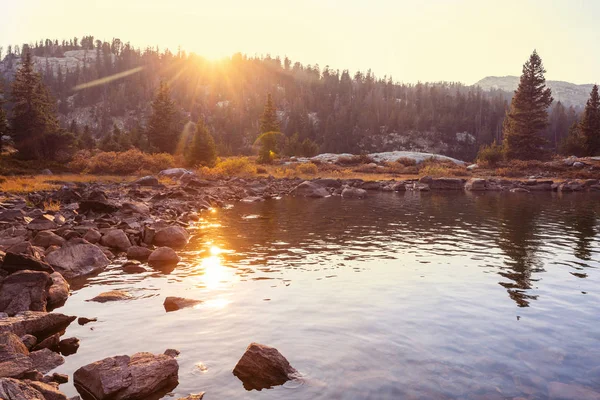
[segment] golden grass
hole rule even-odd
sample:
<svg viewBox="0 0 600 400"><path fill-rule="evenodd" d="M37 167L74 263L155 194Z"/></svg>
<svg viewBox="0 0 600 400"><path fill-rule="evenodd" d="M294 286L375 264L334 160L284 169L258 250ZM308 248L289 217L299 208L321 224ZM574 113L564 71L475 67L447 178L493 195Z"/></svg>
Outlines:
<svg viewBox="0 0 600 400"><path fill-rule="evenodd" d="M69 174L67 175L49 175L21 176L17 177L13 176L0 177L0 192L11 193L26 193L40 191L56 190L60 188L63 182L84 183L96 182L115 183L127 182L135 178L127 176L88 175L81 175Z"/></svg>
<svg viewBox="0 0 600 400"><path fill-rule="evenodd" d="M57 201L51 200L49 201L44 201L43 206L44 211L59 211L61 206L61 203Z"/></svg>

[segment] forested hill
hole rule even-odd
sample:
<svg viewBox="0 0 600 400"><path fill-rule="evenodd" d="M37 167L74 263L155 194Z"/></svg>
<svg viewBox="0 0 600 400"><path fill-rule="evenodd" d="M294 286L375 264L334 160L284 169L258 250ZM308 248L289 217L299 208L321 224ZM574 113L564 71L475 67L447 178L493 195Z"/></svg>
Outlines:
<svg viewBox="0 0 600 400"><path fill-rule="evenodd" d="M351 74L346 70L334 70L326 66L306 65L284 58L254 57L238 54L220 61L209 61L196 55L151 48L139 49L117 39L105 43L88 36L67 41L43 40L34 44L6 48L0 56L0 82L9 101L6 105L10 112L10 84L25 48L32 50L36 67L58 101L60 120L64 127L88 126L98 139L112 130L114 124L121 129L143 132L152 99L161 79L169 84L173 98L180 110L182 124L202 118L212 132L222 155L246 153L259 133L258 123L268 93L272 94L285 135L299 133L300 139L309 138L318 143L320 152L355 152L398 150L415 150L435 152L465 159L472 159L480 145L498 138L511 94L501 90L486 90L457 83L432 83L402 84L387 76L377 77L370 71ZM554 142L567 134L568 127L575 118L575 111L566 109L559 104L553 122L546 135ZM100 80L101 84L85 85Z"/></svg>

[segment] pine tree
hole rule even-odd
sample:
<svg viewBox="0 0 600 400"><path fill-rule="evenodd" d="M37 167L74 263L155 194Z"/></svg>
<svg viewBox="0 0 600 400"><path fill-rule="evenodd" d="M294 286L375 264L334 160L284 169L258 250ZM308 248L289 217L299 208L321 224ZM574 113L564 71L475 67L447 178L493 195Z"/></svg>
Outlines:
<svg viewBox="0 0 600 400"><path fill-rule="evenodd" d="M186 156L187 163L191 166L195 166L199 165L211 167L215 165L217 155L215 142L213 138L202 120L199 120L196 125L196 129L190 149Z"/></svg>
<svg viewBox="0 0 600 400"><path fill-rule="evenodd" d="M93 137L89 127L88 125L85 125L83 131L80 136L79 139L79 145L81 149L85 149L90 150L94 149L96 147L96 143Z"/></svg>
<svg viewBox="0 0 600 400"><path fill-rule="evenodd" d="M550 89L546 87L544 75L545 71L541 59L535 50L524 65L519 85L512 100L510 109L506 117L504 125L504 145L507 159L523 159L523 160L540 158L543 153L541 148L546 142L542 135L542 131L548 125L548 116L547 109L551 104L553 100Z"/></svg>
<svg viewBox="0 0 600 400"><path fill-rule="evenodd" d="M580 127L581 133L584 139L586 156L594 156L600 154L600 98L597 85L594 85L584 111Z"/></svg>
<svg viewBox="0 0 600 400"><path fill-rule="evenodd" d="M570 156L576 156L580 157L585 155L586 151L586 145L585 138L581 131L581 124L577 122L574 122L569 129L568 135L561 141L560 151L563 155Z"/></svg>
<svg viewBox="0 0 600 400"><path fill-rule="evenodd" d="M177 129L177 125L175 105L170 96L170 91L167 85L163 82L161 82L156 96L152 104L152 114L149 120L147 132L148 138L152 147L161 152L174 153L177 144L179 133L179 129Z"/></svg>
<svg viewBox="0 0 600 400"><path fill-rule="evenodd" d="M44 142L48 140L55 140L59 129L55 108L56 102L51 96L46 86L42 83L41 76L34 71L31 54L29 51L24 55L22 64L16 74L12 87L12 100L14 105L10 122L16 147L21 158L30 159L52 158L54 154L50 154L50 149L56 148L50 144Z"/></svg>
<svg viewBox="0 0 600 400"><path fill-rule="evenodd" d="M280 132L280 128L276 113L276 110L273 104L272 98L270 92L267 97L267 101L264 108L263 114L260 120L260 127L261 133L274 132Z"/></svg>
<svg viewBox="0 0 600 400"><path fill-rule="evenodd" d="M3 106L5 102L3 95L2 97L2 92L0 89L0 154L2 153L3 149L3 144L2 137L9 134L6 113L3 107Z"/></svg>

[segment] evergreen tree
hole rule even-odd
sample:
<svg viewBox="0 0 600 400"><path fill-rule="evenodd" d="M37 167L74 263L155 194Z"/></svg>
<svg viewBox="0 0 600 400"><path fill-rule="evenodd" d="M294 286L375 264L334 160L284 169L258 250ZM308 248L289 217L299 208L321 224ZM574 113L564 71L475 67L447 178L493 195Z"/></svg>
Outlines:
<svg viewBox="0 0 600 400"><path fill-rule="evenodd" d="M201 165L211 167L215 165L217 155L215 142L204 123L203 120L199 120L196 125L196 129L191 146L186 155L186 160L188 165L193 166Z"/></svg>
<svg viewBox="0 0 600 400"><path fill-rule="evenodd" d="M179 133L177 125L175 105L170 96L170 91L166 83L161 82L156 96L152 104L152 113L149 120L147 132L148 138L151 146L161 152L174 153L177 144Z"/></svg>
<svg viewBox="0 0 600 400"><path fill-rule="evenodd" d="M273 104L272 97L270 92L267 97L267 101L265 105L263 113L260 120L260 132L264 134L268 132L280 132L280 128L276 113L276 110Z"/></svg>
<svg viewBox="0 0 600 400"><path fill-rule="evenodd" d="M551 104L553 100L550 89L546 87L544 75L545 71L541 59L535 50L524 65L519 85L512 100L511 106L504 123L504 145L507 158L512 159L523 159L523 160L540 158L542 154L542 147L546 142L541 133L548 124L548 116L547 109Z"/></svg>
<svg viewBox="0 0 600 400"><path fill-rule="evenodd" d="M40 75L34 71L31 53L28 51L23 58L23 62L16 74L12 87L12 100L14 104L10 123L16 148L19 152L20 157L27 159L53 158L50 149L56 148L45 141L57 139L55 134L59 129L55 108L55 102L42 82Z"/></svg>
<svg viewBox="0 0 600 400"><path fill-rule="evenodd" d="M0 154L2 153L3 149L3 142L2 137L9 134L7 119L6 116L6 113L3 107L5 102L3 95L2 97L2 92L0 89Z"/></svg>
<svg viewBox="0 0 600 400"><path fill-rule="evenodd" d="M597 85L594 85L584 111L580 127L581 133L584 139L586 156L594 156L600 154L600 98Z"/></svg>
<svg viewBox="0 0 600 400"><path fill-rule="evenodd" d="M571 126L568 134L562 142L561 141L560 151L563 155L570 156L577 156L579 157L584 156L587 150L585 137L582 135L580 123L574 122Z"/></svg>
<svg viewBox="0 0 600 400"><path fill-rule="evenodd" d="M96 143L93 137L90 129L88 125L85 125L84 129L79 138L79 147L82 149L92 150L96 147Z"/></svg>

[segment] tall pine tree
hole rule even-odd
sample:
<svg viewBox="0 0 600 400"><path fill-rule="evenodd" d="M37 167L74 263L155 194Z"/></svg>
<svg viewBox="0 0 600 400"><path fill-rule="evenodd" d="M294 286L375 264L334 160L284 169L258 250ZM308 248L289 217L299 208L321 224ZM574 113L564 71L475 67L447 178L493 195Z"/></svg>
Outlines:
<svg viewBox="0 0 600 400"><path fill-rule="evenodd" d="M584 111L580 127L581 133L584 139L586 155L593 156L600 154L600 98L597 84L594 85Z"/></svg>
<svg viewBox="0 0 600 400"><path fill-rule="evenodd" d="M10 121L14 141L20 157L28 159L52 158L53 154L49 154L49 150L55 148L54 144L47 141L54 141L58 136L59 127L55 109L56 103L43 83L39 74L34 71L31 54L28 50L24 55L22 64L16 74L12 87L12 100L14 104Z"/></svg>
<svg viewBox="0 0 600 400"><path fill-rule="evenodd" d="M1 89L0 90L0 154L2 153L3 149L3 142L2 137L6 135L8 135L8 127L6 113L3 107L5 102Z"/></svg>
<svg viewBox="0 0 600 400"><path fill-rule="evenodd" d="M280 128L276 113L276 110L273 103L271 94L269 93L267 97L267 101L264 108L263 114L260 119L260 129L262 134L269 132L280 132Z"/></svg>
<svg viewBox="0 0 600 400"><path fill-rule="evenodd" d="M199 120L196 125L196 129L191 146L186 155L186 160L189 166L194 166L201 165L211 167L215 165L217 155L215 142L204 123L203 120Z"/></svg>
<svg viewBox="0 0 600 400"><path fill-rule="evenodd" d="M547 110L553 100L550 89L546 87L544 75L545 71L541 59L535 50L524 65L519 85L512 100L510 108L503 125L504 131L504 148L508 159L520 159L524 160L540 158L543 154L542 147L546 142L541 133L548 124L548 115Z"/></svg>
<svg viewBox="0 0 600 400"><path fill-rule="evenodd" d="M161 82L156 96L152 104L152 113L150 117L147 130L147 134L150 144L154 150L162 152L173 153L176 149L179 133L177 115L174 102L172 101L169 88L166 83Z"/></svg>

